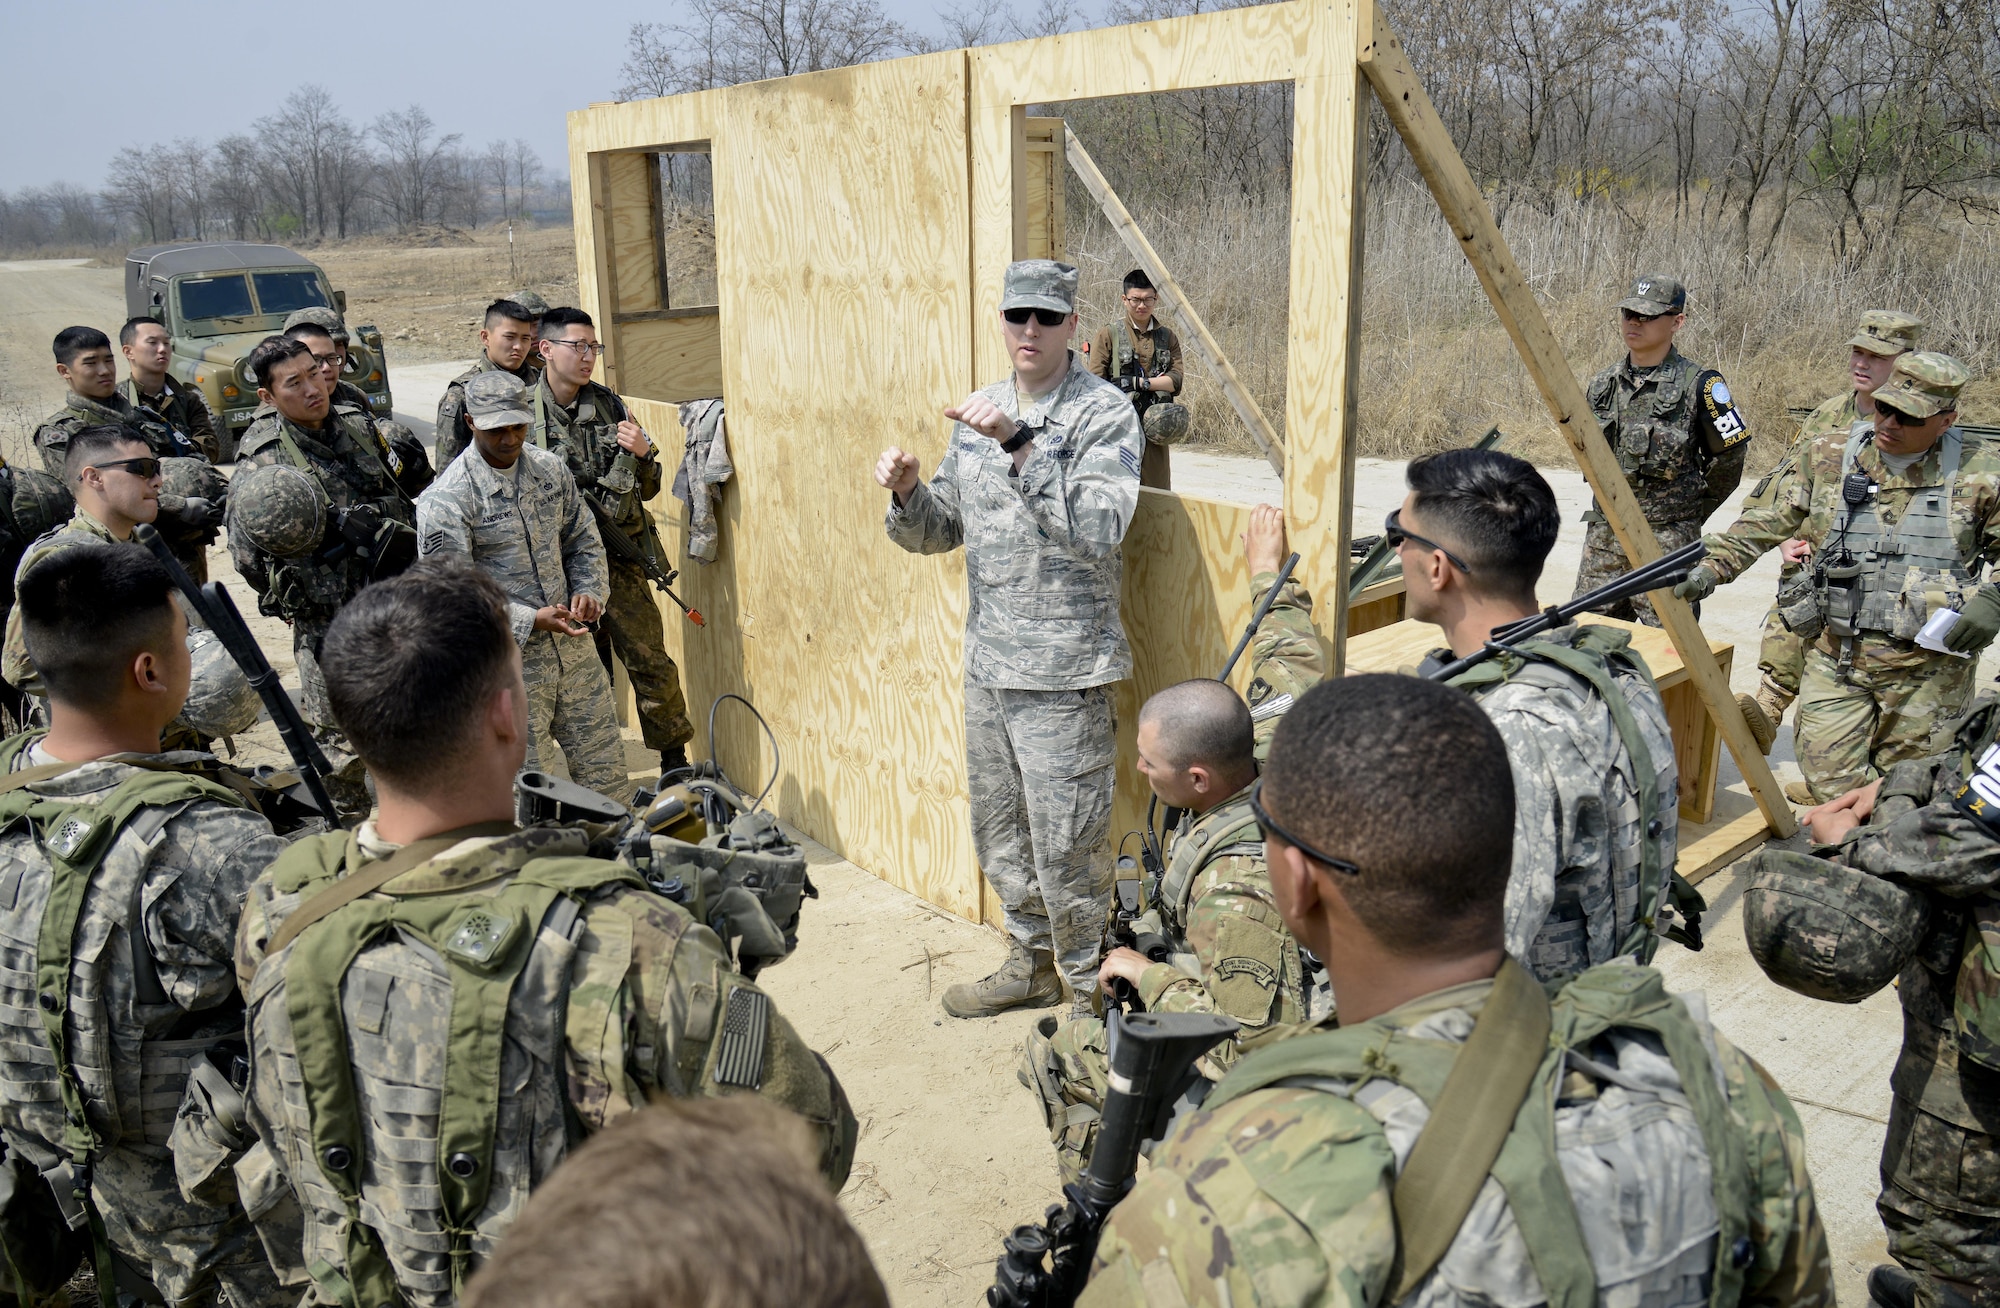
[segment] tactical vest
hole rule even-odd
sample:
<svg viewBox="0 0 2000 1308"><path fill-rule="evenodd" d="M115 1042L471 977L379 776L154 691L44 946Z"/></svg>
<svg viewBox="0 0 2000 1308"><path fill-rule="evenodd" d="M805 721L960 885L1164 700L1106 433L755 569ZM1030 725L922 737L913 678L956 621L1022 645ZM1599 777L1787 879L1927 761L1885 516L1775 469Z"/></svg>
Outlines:
<svg viewBox="0 0 2000 1308"><path fill-rule="evenodd" d="M1674 350L1646 379L1646 385L1629 392L1620 383L1619 368L1606 372L1593 381L1587 398L1627 479L1675 482L1698 470L1698 453L1693 433L1700 368ZM1644 487L1635 485L1634 490L1644 498Z"/></svg>
<svg viewBox="0 0 2000 1308"><path fill-rule="evenodd" d="M1166 961L1190 977L1203 980L1201 964L1188 939L1188 921L1192 910L1195 886L1203 870L1216 859L1233 856L1264 858L1264 847L1247 795L1228 800L1204 814L1177 838L1152 900L1163 932L1174 951ZM1254 893L1262 903L1270 924L1286 938L1281 974L1277 979L1277 999L1281 1005L1288 998L1300 1014L1310 1010L1304 968L1297 946L1286 929L1267 887L1236 886L1237 891ZM1270 1020L1286 1020L1278 1008Z"/></svg>
<svg viewBox="0 0 2000 1308"><path fill-rule="evenodd" d="M1841 515L1820 554L1824 565L1814 569L1815 587L1829 629L1838 638L1876 631L1905 641L1914 640L1930 617L1941 608L1958 607L1976 584L1976 564L1968 568L1952 531L1951 508L1963 452L1964 434L1954 426L1939 439L1939 481L1915 489L1899 521L1893 527L1883 521L1873 489L1859 506L1842 505ZM1842 483L1857 471L1858 451L1872 438L1874 429L1857 425L1845 447L1841 464ZM1853 562L1836 563L1850 554ZM1921 460L1907 471L1916 473Z"/></svg>
<svg viewBox="0 0 2000 1308"><path fill-rule="evenodd" d="M455 1303L470 1273L490 1254L527 1200L581 1134L569 1104L565 1028L572 989L585 984L619 985L625 962L612 938L579 955L586 904L616 887L644 888L637 874L621 864L583 857L535 857L516 869L501 866L457 892L355 897L322 913L314 898L371 865L350 832L333 832L300 841L272 865L276 893L297 898L286 917L273 916L273 950L258 969L247 999L261 1110L278 1113L283 1166L304 1210L304 1260L323 1300L363 1308L395 1304L440 1308ZM456 834L413 852L436 857L458 841ZM629 1077L622 1066L605 1070L615 1086Z"/></svg>
<svg viewBox="0 0 2000 1308"><path fill-rule="evenodd" d="M1667 990L1659 973L1622 962L1591 969L1565 983L1549 1003L1546 1045L1519 1105L1496 1150L1473 1129L1442 1157L1494 1159L1456 1230L1428 1230L1421 1205L1408 1221L1398 1195L1398 1267L1422 1247L1434 1269L1384 1298L1428 1307L1545 1302L1554 1308L1631 1303L1657 1308L1736 1305L1755 1249L1750 1236L1746 1130L1732 1118L1711 1036ZM1433 1114L1456 1065L1472 1050L1449 1013L1392 1033L1376 1022L1314 1031L1249 1053L1205 1101L1210 1110L1261 1088L1303 1088L1347 1098L1379 1122L1395 1156L1399 1186L1414 1183L1413 1149L1432 1127L1450 1133L1461 1119ZM1605 1093L1565 1093L1579 1075Z"/></svg>
<svg viewBox="0 0 2000 1308"><path fill-rule="evenodd" d="M366 415L331 413L333 419L354 445L355 465L349 470L335 452L337 486L330 488L325 470L308 456L293 435L289 421L276 414L274 442L286 462L306 473L329 509L346 508L365 500L393 499L401 512L383 515L414 527L414 511L384 460L389 457L387 443ZM260 600L260 611L290 621L329 617L371 579L369 564L351 552L330 562L317 552L301 558L265 557L268 585Z"/></svg>
<svg viewBox="0 0 2000 1308"><path fill-rule="evenodd" d="M1538 977L1554 977L1579 972L1590 966L1588 948L1593 928L1609 919L1617 953L1650 961L1658 942L1655 929L1674 866L1669 836L1677 833L1677 764L1671 750L1653 751L1631 706L1631 694L1644 692L1658 699L1658 690L1642 658L1629 647L1629 634L1607 626L1586 623L1572 646L1536 638L1520 642L1450 682L1481 700L1507 681L1573 692L1579 680L1607 707L1630 763L1630 774L1616 774L1612 793L1616 804L1606 812L1611 858L1603 880L1579 885L1557 884L1555 900L1525 962Z"/></svg>
<svg viewBox="0 0 2000 1308"><path fill-rule="evenodd" d="M107 790L77 797L44 796L26 787L81 765L54 764L13 772L13 764L41 733L26 733L0 744L0 832L33 842L34 852L0 853L0 1098L10 1135L58 1190L87 1200L90 1164L110 1146L164 1158L190 1070L218 1044L241 1036L240 1016L232 1006L201 1014L182 1012L165 993L145 935L143 921L146 872L152 849L165 825L192 801L209 800L235 808L247 807L235 793L213 782L178 772L143 770ZM146 1038L146 1028L171 1018L168 1038Z"/></svg>
<svg viewBox="0 0 2000 1308"><path fill-rule="evenodd" d="M531 438L536 445L562 455L581 492L601 506L610 519L628 535L646 539L657 563L663 556L653 538L651 522L638 495L637 459L621 450L612 456L612 466L600 472L595 463L598 451L575 433L576 426L606 422L613 425L627 416L614 393L604 391L621 409L600 411L599 385L587 383L577 392L575 418L565 421L547 389L537 383L533 392Z"/></svg>
<svg viewBox="0 0 2000 1308"><path fill-rule="evenodd" d="M2000 1072L2000 894L1990 893L1962 903L1967 923L1960 949L1953 989L1951 1022L1960 1057L1988 1070ZM1986 816L2000 806L2000 699L1983 698L1957 725L1953 747L1957 754L1950 776L1939 778L1947 785L1956 780L1955 806L1999 842L2000 824ZM1912 795L1919 806L1930 802L1931 796Z"/></svg>
<svg viewBox="0 0 2000 1308"><path fill-rule="evenodd" d="M1172 353L1154 336L1154 349L1150 369L1139 365L1137 356L1135 334L1128 320L1121 317L1119 324L1112 332L1114 346L1115 366L1112 379L1129 374L1150 377L1165 375L1172 369ZM1142 413L1154 403L1171 398L1155 391L1134 392L1135 407Z"/></svg>

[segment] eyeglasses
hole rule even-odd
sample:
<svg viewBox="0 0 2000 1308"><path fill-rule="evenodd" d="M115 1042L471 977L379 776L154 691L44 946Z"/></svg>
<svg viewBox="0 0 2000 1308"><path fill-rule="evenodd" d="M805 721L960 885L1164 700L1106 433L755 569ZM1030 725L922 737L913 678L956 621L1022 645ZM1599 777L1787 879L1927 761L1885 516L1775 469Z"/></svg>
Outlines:
<svg viewBox="0 0 2000 1308"><path fill-rule="evenodd" d="M1123 297L1125 302L1135 307L1151 307L1157 304L1158 298L1157 294L1129 294Z"/></svg>
<svg viewBox="0 0 2000 1308"><path fill-rule="evenodd" d="M1400 524L1400 508L1387 514L1384 525L1386 543L1390 549L1400 549L1405 542L1415 543L1420 547L1441 553L1459 570L1469 576L1472 571L1468 564L1451 551L1433 541L1403 529Z"/></svg>
<svg viewBox="0 0 2000 1308"><path fill-rule="evenodd" d="M119 460L109 461L88 467L100 471L117 469L126 471L142 479L150 479L160 476L162 471L162 462L160 458L151 456L142 456Z"/></svg>
<svg viewBox="0 0 2000 1308"><path fill-rule="evenodd" d="M605 353L606 347L600 343L577 340L559 339L546 340L547 344L570 348L576 352L579 357L600 357Z"/></svg>
<svg viewBox="0 0 2000 1308"><path fill-rule="evenodd" d="M1044 328L1055 328L1067 321L1069 315L1063 312L1039 308L1014 308L1002 310L1003 318L1009 323L1015 325L1025 325L1031 317Z"/></svg>
<svg viewBox="0 0 2000 1308"><path fill-rule="evenodd" d="M311 354L318 367L329 367L338 369L344 366L345 358L344 354L337 352L329 355L323 355L316 353Z"/></svg>
<svg viewBox="0 0 2000 1308"><path fill-rule="evenodd" d="M1876 423L1889 422L1895 425L1919 425L1926 420L1904 412L1876 401L1875 406Z"/></svg>
<svg viewBox="0 0 2000 1308"><path fill-rule="evenodd" d="M1267 839L1273 835L1295 848L1312 860L1349 875L1358 876L1362 869L1351 861L1326 854L1290 832L1273 819L1261 804L1261 789L1264 778L1260 776L1251 786L1248 798L1251 811L1261 835Z"/></svg>

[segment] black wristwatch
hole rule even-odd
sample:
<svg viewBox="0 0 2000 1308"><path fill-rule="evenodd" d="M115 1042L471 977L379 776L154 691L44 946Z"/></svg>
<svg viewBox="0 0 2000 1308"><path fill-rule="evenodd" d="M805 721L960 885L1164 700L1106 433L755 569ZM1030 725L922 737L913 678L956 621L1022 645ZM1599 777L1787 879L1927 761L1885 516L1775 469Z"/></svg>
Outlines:
<svg viewBox="0 0 2000 1308"><path fill-rule="evenodd" d="M999 447L1003 453L1013 454L1031 441L1033 434L1031 429L1024 423L1018 421L1014 435L1001 443Z"/></svg>

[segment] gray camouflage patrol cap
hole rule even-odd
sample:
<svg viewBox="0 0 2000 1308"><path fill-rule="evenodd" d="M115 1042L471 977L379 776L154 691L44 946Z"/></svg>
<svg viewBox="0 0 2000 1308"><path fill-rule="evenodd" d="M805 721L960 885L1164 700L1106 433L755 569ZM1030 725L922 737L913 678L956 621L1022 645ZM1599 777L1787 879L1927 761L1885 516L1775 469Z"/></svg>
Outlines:
<svg viewBox="0 0 2000 1308"><path fill-rule="evenodd" d="M1898 358L1890 377L1874 394L1874 402L1921 419L1927 419L1949 409L1956 409L1959 392L1970 377L1969 368L1954 358L1940 352L1908 352Z"/></svg>
<svg viewBox="0 0 2000 1308"><path fill-rule="evenodd" d="M1662 274L1649 273L1640 275L1632 284L1629 297L1618 304L1620 309L1648 316L1683 312L1686 304L1686 289L1678 280Z"/></svg>
<svg viewBox="0 0 2000 1308"><path fill-rule="evenodd" d="M465 383L465 414L470 425L482 430L530 424L534 421L532 413L528 410L525 385L511 373L496 370L480 373Z"/></svg>
<svg viewBox="0 0 2000 1308"><path fill-rule="evenodd" d="M505 297L533 313L538 317L548 312L550 307L546 300L536 292L524 288Z"/></svg>
<svg viewBox="0 0 2000 1308"><path fill-rule="evenodd" d="M294 311L283 322L280 332L288 332L296 326L311 325L326 331L337 343L346 344L349 336L340 315L333 309L325 307L307 307Z"/></svg>
<svg viewBox="0 0 2000 1308"><path fill-rule="evenodd" d="M1004 279L1001 309L1038 308L1069 314L1074 313L1079 274L1074 266L1046 259L1033 259L1014 262L1008 266Z"/></svg>
<svg viewBox="0 0 2000 1308"><path fill-rule="evenodd" d="M1879 356L1894 356L1914 349L1925 324L1919 318L1889 310L1868 310L1861 315L1856 335L1849 340L1849 345Z"/></svg>

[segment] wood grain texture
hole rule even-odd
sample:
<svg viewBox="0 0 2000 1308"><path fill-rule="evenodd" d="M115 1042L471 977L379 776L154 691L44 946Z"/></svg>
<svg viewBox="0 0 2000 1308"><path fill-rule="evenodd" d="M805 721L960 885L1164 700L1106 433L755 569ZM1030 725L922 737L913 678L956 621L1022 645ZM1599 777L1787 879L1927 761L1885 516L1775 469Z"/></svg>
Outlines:
<svg viewBox="0 0 2000 1308"><path fill-rule="evenodd" d="M1362 66L1520 353L1560 431L1572 449L1625 553L1636 565L1659 557L1659 545L1594 419L1582 389L1495 222L1481 190L1469 174L1387 22L1376 7L1360 55ZM1796 820L1729 689L1728 678L1708 654L1708 645L1690 608L1666 590L1649 595L1674 644L1686 653L1691 676L1773 832L1782 837L1796 830Z"/></svg>
<svg viewBox="0 0 2000 1308"><path fill-rule="evenodd" d="M1327 598L1319 626L1331 644L1336 671L1343 666L1354 473L1354 425L1362 253L1362 185L1366 170L1366 91L1356 63L1362 0L1313 4L1295 98L1286 439L1285 510L1292 541L1316 543L1303 550L1302 575L1315 594Z"/></svg>
<svg viewBox="0 0 2000 1308"><path fill-rule="evenodd" d="M720 317L718 313L692 313L638 321L625 321L616 323L620 369L619 385L627 391L666 403L719 396L724 393Z"/></svg>
<svg viewBox="0 0 2000 1308"><path fill-rule="evenodd" d="M662 294L661 253L657 219L658 199L658 175L656 155L649 153L619 153L604 158L604 181L608 196L609 264L614 294L611 309L612 316L665 309L666 304Z"/></svg>
<svg viewBox="0 0 2000 1308"><path fill-rule="evenodd" d="M1061 260L1067 257L1065 218L1066 177L1063 148L1067 139L1066 125L1061 118L1029 117L1023 114L1019 161L1022 173L1017 247L1024 251L1023 256Z"/></svg>
<svg viewBox="0 0 2000 1308"><path fill-rule="evenodd" d="M1183 341L1217 381L1250 437L1281 477L1285 463L1281 440L1253 398L1239 381L1230 362L1143 231L1077 137L1069 135L1066 147L1068 161L1130 252L1150 278L1169 316L1181 325Z"/></svg>
<svg viewBox="0 0 2000 1308"><path fill-rule="evenodd" d="M1683 825L1676 869L1693 885L1733 863L1763 844L1771 837L1762 813L1751 799L1736 790L1723 792L1716 820L1696 829Z"/></svg>

